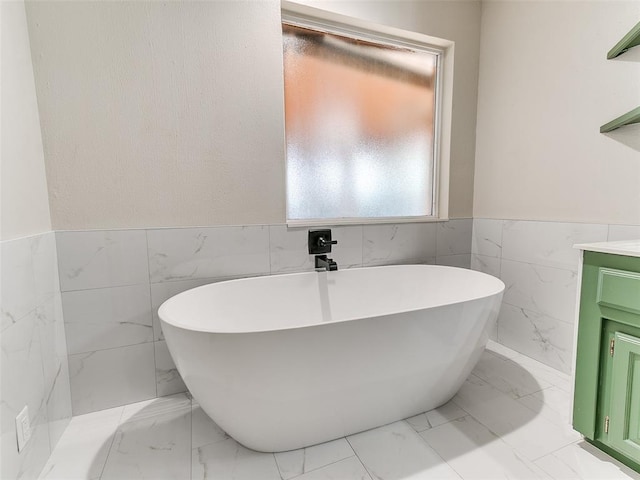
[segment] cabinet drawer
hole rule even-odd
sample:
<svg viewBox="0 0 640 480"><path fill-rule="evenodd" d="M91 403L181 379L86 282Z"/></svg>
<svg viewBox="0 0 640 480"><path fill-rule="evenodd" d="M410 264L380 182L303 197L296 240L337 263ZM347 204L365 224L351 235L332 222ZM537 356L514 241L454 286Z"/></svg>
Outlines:
<svg viewBox="0 0 640 480"><path fill-rule="evenodd" d="M599 273L597 293L597 302L599 305L618 309L640 314L640 273L606 268L600 268Z"/></svg>

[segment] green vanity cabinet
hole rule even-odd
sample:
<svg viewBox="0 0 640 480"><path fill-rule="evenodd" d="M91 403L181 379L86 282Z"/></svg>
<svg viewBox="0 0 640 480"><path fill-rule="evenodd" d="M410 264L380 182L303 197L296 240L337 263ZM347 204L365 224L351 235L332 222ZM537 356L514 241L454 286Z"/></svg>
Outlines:
<svg viewBox="0 0 640 480"><path fill-rule="evenodd" d="M640 460L640 338L616 332L615 337L615 352L613 356L611 386L610 391L611 403L610 408L612 412L624 412L624 414L611 416L609 427L610 438L609 443L611 447L632 459Z"/></svg>
<svg viewBox="0 0 640 480"><path fill-rule="evenodd" d="M584 251L577 344L573 417L573 425L587 440L640 473L640 257L589 251Z"/></svg>

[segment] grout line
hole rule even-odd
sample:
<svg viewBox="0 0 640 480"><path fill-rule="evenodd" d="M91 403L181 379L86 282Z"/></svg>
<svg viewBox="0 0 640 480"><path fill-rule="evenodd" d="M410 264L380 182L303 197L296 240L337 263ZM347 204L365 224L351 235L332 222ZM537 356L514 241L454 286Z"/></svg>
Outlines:
<svg viewBox="0 0 640 480"><path fill-rule="evenodd" d="M348 437L343 437L347 442L351 448L354 453L354 454L365 470L370 479L373 480L373 476L370 471L366 466L351 443Z"/></svg>
<svg viewBox="0 0 640 480"><path fill-rule="evenodd" d="M149 247L148 230L144 229L145 239L145 254L147 269L147 274L148 282L150 285L151 281L151 275L149 257Z"/></svg>
<svg viewBox="0 0 640 480"><path fill-rule="evenodd" d="M364 229L365 229L364 225L360 225L361 231L361 261L360 266L364 268L364 256L365 240L365 236Z"/></svg>
<svg viewBox="0 0 640 480"><path fill-rule="evenodd" d="M500 260L499 264L498 271L499 278L502 278L502 265L504 246L504 226L505 220L500 220L500 254L499 258ZM498 337L499 339L499 334Z"/></svg>
<svg viewBox="0 0 640 480"><path fill-rule="evenodd" d="M434 447L430 445L430 443L420 434L424 432L416 432L412 429L423 443L429 448L434 455L440 458L441 462L449 467L460 479L464 479L461 473L460 473L439 454ZM424 431L425 432L431 431L433 429L431 428ZM446 422L444 425L452 422ZM436 426L432 428L437 428ZM443 425L438 425L441 426Z"/></svg>
<svg viewBox="0 0 640 480"><path fill-rule="evenodd" d="M101 470L98 478L101 479L104 474L108 461L110 457L117 433L121 425L122 419L124 415L125 406L121 406L122 409L115 430L112 434L111 442L110 442L106 457Z"/></svg>
<svg viewBox="0 0 640 480"><path fill-rule="evenodd" d="M516 263L528 265L536 267L540 267L563 271L572 273L577 274L577 264L575 268L570 268L547 265L547 264L529 262L500 257L501 261L504 261ZM496 256L491 258L497 258Z"/></svg>
<svg viewBox="0 0 640 480"><path fill-rule="evenodd" d="M156 342L154 341L150 343L152 343L153 353L154 366L153 377L155 388L155 398L159 398L158 391L158 376L157 374L158 372L156 354Z"/></svg>
<svg viewBox="0 0 640 480"><path fill-rule="evenodd" d="M545 400L538 397L533 397L533 396L551 388L559 388L551 383L548 387L541 388L541 389L534 392L528 393L529 394L519 396L514 400L519 401L527 397L531 397L536 398L544 405L548 406L552 410L558 413L563 413L554 408L549 404L544 401ZM518 402L530 409L533 409L522 402Z"/></svg>
<svg viewBox="0 0 640 480"><path fill-rule="evenodd" d="M292 477L287 480L295 480L308 473L323 469L324 468L341 462L348 459L353 458L360 460L354 452L354 454L326 464L310 470L305 470L299 475ZM281 478L285 479L284 478L278 467ZM343 438L346 440L346 437L340 437ZM365 468L363 464L363 469L364 467L366 471L366 466ZM363 463L360 461L361 465ZM277 465L277 459L276 462ZM353 447L352 450L353 452ZM275 458L275 453L274 456Z"/></svg>
<svg viewBox="0 0 640 480"><path fill-rule="evenodd" d="M124 348L132 347L149 344L153 344L157 342L163 342L166 340L151 340L148 341L137 343L106 348L94 350L83 352L79 352L68 354L68 357L72 357L80 355L85 355L119 349ZM143 325L141 326L150 327L147 325ZM112 408L111 406L106 408ZM154 364L155 367L155 361Z"/></svg>
<svg viewBox="0 0 640 480"><path fill-rule="evenodd" d="M149 257L149 248L148 231L149 230L145 229L145 241L146 249L147 267L147 271L149 282L149 310L151 322L152 333L152 337L154 344L154 366L155 370L154 372L156 383L156 398L157 396L157 367L155 355L155 343L158 339L156 338L156 334L154 324L153 299L153 295L151 281L151 277Z"/></svg>
<svg viewBox="0 0 640 480"><path fill-rule="evenodd" d="M101 290L130 287L148 285L153 285L148 282L137 282L135 283L131 283L112 285L94 287L84 288L80 288L65 290L61 290L60 293L64 295L64 294L69 293L90 291ZM167 282L159 282L162 283L169 283Z"/></svg>
<svg viewBox="0 0 640 480"><path fill-rule="evenodd" d="M57 233L53 232L52 231L55 247L55 268L57 273L58 287L58 293L62 294L62 285L59 256L58 246L58 242ZM63 318L64 316L64 311L63 313Z"/></svg>
<svg viewBox="0 0 640 480"><path fill-rule="evenodd" d="M188 451L189 453L188 461L189 463L189 479L193 479L193 409L194 411L193 404L193 398L194 397L190 396L190 409L189 407L190 423L189 421L190 427L189 445L190 447Z"/></svg>
<svg viewBox="0 0 640 480"><path fill-rule="evenodd" d="M570 321L563 320L543 312L538 311L527 308L508 302L503 299L502 303L518 309L526 311L531 313L538 314L563 323L574 327L574 322Z"/></svg>
<svg viewBox="0 0 640 480"><path fill-rule="evenodd" d="M271 230L271 226L267 226L268 245L269 265L269 275L273 275L273 269L271 253L272 251L271 247L272 241L272 237L271 239L272 234Z"/></svg>
<svg viewBox="0 0 640 480"><path fill-rule="evenodd" d="M284 480L284 477L283 477L279 467L275 456L275 452L271 452L270 454L272 458L273 463L275 466L276 471L281 480Z"/></svg>
<svg viewBox="0 0 640 480"><path fill-rule="evenodd" d="M429 427L423 430L419 431L409 422L408 423L408 418L414 418L412 417L401 419L400 422L404 422L410 429L419 435L423 432L431 430L431 425L429 424ZM427 412L422 413L414 416L423 415ZM427 419L427 423L430 423L428 421Z"/></svg>

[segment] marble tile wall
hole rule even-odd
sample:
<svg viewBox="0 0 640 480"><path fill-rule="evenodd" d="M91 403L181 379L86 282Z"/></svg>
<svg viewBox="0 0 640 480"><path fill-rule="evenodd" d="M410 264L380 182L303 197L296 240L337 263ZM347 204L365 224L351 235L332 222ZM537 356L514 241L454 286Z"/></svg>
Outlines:
<svg viewBox="0 0 640 480"><path fill-rule="evenodd" d="M517 221L475 218L473 224L471 268L499 277L505 282L506 288L494 338L502 344L566 373L571 371L572 352L578 279L579 251L571 247L577 243L623 240L640 238L640 226L529 221Z"/></svg>
<svg viewBox="0 0 640 480"><path fill-rule="evenodd" d="M1 457L0 478L24 479L36 478L61 436L71 418L70 386L65 335L56 253L56 240L53 231L29 237L0 242L1 346L1 382L0 395ZM26 404L29 408L32 436L22 451L17 450L15 418Z"/></svg>
<svg viewBox="0 0 640 480"><path fill-rule="evenodd" d="M307 228L289 228L283 224L246 226L100 231L69 231L57 232L60 279L68 353L73 411L76 415L185 391L185 386L173 363L162 334L157 308L168 298L187 289L225 279L313 270L313 257L307 253ZM472 219L457 219L446 222L332 227L332 235L339 243L333 249L332 256L341 269L366 266L405 263L423 263L470 267Z"/></svg>

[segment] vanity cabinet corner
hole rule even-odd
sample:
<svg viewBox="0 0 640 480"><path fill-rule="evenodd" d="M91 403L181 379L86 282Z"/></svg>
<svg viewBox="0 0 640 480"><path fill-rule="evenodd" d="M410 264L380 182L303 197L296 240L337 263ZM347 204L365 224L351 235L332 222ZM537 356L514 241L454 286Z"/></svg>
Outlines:
<svg viewBox="0 0 640 480"><path fill-rule="evenodd" d="M588 441L640 473L640 257L589 251L584 251L580 295L574 395L573 425Z"/></svg>

